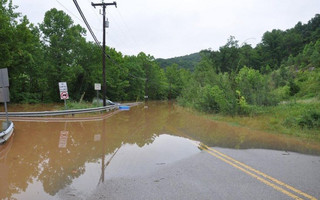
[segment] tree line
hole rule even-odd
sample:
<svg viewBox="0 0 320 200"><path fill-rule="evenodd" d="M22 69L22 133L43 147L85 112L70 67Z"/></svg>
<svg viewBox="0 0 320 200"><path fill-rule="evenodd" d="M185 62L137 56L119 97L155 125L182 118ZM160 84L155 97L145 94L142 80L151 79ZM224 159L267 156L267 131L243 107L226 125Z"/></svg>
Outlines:
<svg viewBox="0 0 320 200"><path fill-rule="evenodd" d="M212 113L241 114L246 114L259 111L258 106L267 106L276 105L281 101L299 98L305 98L320 97L320 15L318 14L306 24L299 23L293 28L285 31L279 30L274 30L264 33L261 42L254 48L250 45L245 43L240 46L238 41L232 36L228 39L227 43L216 51L208 50L201 51L202 59L197 65L188 83L184 88L178 99L181 105L193 107L199 110Z"/></svg>
<svg viewBox="0 0 320 200"><path fill-rule="evenodd" d="M196 67L190 71L183 68L185 62L181 56L175 63L165 67L160 67L166 60L160 60L160 65L155 58L142 52L135 56L124 55L112 48L106 48L107 55L106 70L107 98L117 101L142 100L146 95L151 99L177 99L180 104L208 112L234 114L244 114L256 110L256 106L264 106L275 105L281 101L296 98L319 96L320 84L320 55L320 15L318 14L306 24L298 23L292 29L267 31L263 36L261 42L255 47L245 43L239 44L235 37L231 36L226 43L217 50L204 50L200 52L200 60L197 54L192 55L191 61ZM60 102L58 82L67 82L70 98L77 102L83 95L85 100L90 101L95 97L94 83L102 83L102 55L101 48L85 39L86 31L83 27L75 24L67 14L54 8L46 12L42 23L35 25L30 23L27 17L15 12L15 7L10 0L2 0L0 4L0 67L9 69L10 90L11 100L18 103L55 102Z"/></svg>
<svg viewBox="0 0 320 200"><path fill-rule="evenodd" d="M0 67L9 69L10 93L12 102L23 103L52 102L56 102L60 101L58 82L67 82L69 95L72 100L77 101L83 96L85 100L90 101L95 97L94 83L102 83L102 49L94 43L86 41L85 37L86 33L85 29L79 25L74 24L70 16L65 13L54 8L46 12L42 23L36 25L32 24L28 21L27 17L15 12L16 6L13 5L11 0L2 0L0 4L0 36L1 40L0 49ZM107 98L118 101L131 100L142 100L146 95L151 99L164 99L177 97L177 90L180 90L188 72L175 66L169 67L166 71L159 66L154 57L141 52L136 56L126 56L112 48L107 48L106 72ZM171 78L177 85L170 84Z"/></svg>

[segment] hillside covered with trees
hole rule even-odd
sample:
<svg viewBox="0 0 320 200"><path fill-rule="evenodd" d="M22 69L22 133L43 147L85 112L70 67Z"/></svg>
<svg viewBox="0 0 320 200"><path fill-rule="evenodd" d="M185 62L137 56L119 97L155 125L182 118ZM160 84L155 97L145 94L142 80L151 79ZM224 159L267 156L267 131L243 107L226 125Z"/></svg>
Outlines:
<svg viewBox="0 0 320 200"><path fill-rule="evenodd" d="M167 60L163 59L155 60L153 56L142 52L135 56L124 55L114 49L107 48L108 57L106 66L107 98L118 101L129 100L141 100L146 96L153 100L166 99L177 99L180 105L191 107L204 112L232 115L251 115L260 112L262 107L278 105L282 102L312 99L318 102L320 97L320 15L318 14L306 24L298 23L293 28L286 30L274 30L265 32L260 43L254 48L248 44L239 45L235 37L231 36L226 43L217 50L204 50L199 53ZM27 17L15 12L15 7L10 0L3 0L0 4L0 67L8 68L9 74L11 102L19 103L59 102L58 82L67 82L71 100L78 101L84 94L84 99L91 102L95 96L94 83L102 83L102 77L101 48L85 39L86 30L72 21L71 17L64 12L56 9L52 9L46 12L42 23L35 25L30 23ZM288 119L286 123L298 124L302 127L320 127L320 117L319 104L315 103L303 110L302 117Z"/></svg>
<svg viewBox="0 0 320 200"><path fill-rule="evenodd" d="M201 57L200 53L194 53L188 55L177 57L166 59L164 59L160 58L156 59L157 63L159 64L161 68L166 68L166 67L171 65L176 64L181 68L187 69L190 71L194 71L194 69L201 59Z"/></svg>
<svg viewBox="0 0 320 200"><path fill-rule="evenodd" d="M178 97L178 102L182 105L194 108L201 111L212 113L221 113L234 116L237 115L255 115L260 113L267 112L268 108L279 105L278 109L285 107L280 105L287 104L286 110L282 111L293 115L286 115L281 123L288 126L295 127L320 129L320 106L319 102L320 94L320 15L318 14L306 24L297 23L295 27L286 31L276 30L265 32L260 43L254 48L247 44L240 46L235 38L231 36L225 45L221 47L217 51L205 50L201 51L202 58L192 74L191 78ZM294 104L298 101L309 102L302 104Z"/></svg>

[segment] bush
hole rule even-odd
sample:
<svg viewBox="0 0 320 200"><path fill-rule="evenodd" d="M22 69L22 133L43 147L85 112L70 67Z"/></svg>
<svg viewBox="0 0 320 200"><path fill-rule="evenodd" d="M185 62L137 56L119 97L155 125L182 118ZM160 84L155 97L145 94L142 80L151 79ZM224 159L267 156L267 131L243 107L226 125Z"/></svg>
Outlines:
<svg viewBox="0 0 320 200"><path fill-rule="evenodd" d="M289 91L290 89L288 85L284 85L286 86L280 87L276 89L272 92L274 96L275 95L279 100L285 100L289 99L290 95L289 96Z"/></svg>
<svg viewBox="0 0 320 200"><path fill-rule="evenodd" d="M314 110L314 106L310 104L306 105L299 104L295 104L290 108L296 110L294 111L287 111L289 112L287 117L286 118L283 123L284 126L292 128L299 128L303 129L307 128L308 129L319 129L320 127L320 112L316 110Z"/></svg>
<svg viewBox="0 0 320 200"><path fill-rule="evenodd" d="M289 95L292 96L296 95L300 90L300 87L292 80L290 80L289 83L288 88L289 86Z"/></svg>
<svg viewBox="0 0 320 200"><path fill-rule="evenodd" d="M95 107L95 105L90 103L84 102L81 103L74 101L71 100L67 101L67 109L83 109ZM63 109L65 109L64 107Z"/></svg>
<svg viewBox="0 0 320 200"><path fill-rule="evenodd" d="M316 69L312 71L307 71L298 73L297 75L297 79L299 80L297 83L300 88L299 92L297 94L298 97L302 97L307 98L315 97L320 95L320 70L318 69Z"/></svg>
<svg viewBox="0 0 320 200"><path fill-rule="evenodd" d="M257 70L246 67L243 67L239 72L236 77L235 79L237 86L237 90L241 91L241 93L245 98L249 105L275 105L278 101L270 91L271 89L269 85L269 82L267 77L263 75Z"/></svg>
<svg viewBox="0 0 320 200"><path fill-rule="evenodd" d="M199 93L198 100L195 107L200 110L206 112L213 113L217 113L221 112L223 113L232 114L231 113L233 109L232 99L228 99L227 100L225 92L217 85L213 86L207 85L205 87L201 88Z"/></svg>
<svg viewBox="0 0 320 200"><path fill-rule="evenodd" d="M302 128L306 128L310 129L315 128L320 128L320 112L312 111L309 113L307 113L302 116L301 117L298 121L297 119L298 125Z"/></svg>
<svg viewBox="0 0 320 200"><path fill-rule="evenodd" d="M241 92L237 90L236 92L238 96L238 102L237 102L239 106L239 114L244 114L248 115L247 114L251 113L251 110L249 105L248 105L244 96L241 96Z"/></svg>

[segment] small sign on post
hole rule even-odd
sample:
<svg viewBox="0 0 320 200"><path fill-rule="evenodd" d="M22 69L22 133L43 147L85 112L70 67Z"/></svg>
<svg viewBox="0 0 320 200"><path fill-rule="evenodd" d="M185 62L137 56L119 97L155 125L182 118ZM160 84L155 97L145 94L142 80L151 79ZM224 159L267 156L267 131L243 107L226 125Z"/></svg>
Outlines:
<svg viewBox="0 0 320 200"><path fill-rule="evenodd" d="M59 82L59 91L62 92L68 92L67 83L65 82Z"/></svg>
<svg viewBox="0 0 320 200"><path fill-rule="evenodd" d="M94 86L95 90L100 91L101 89L101 84L99 83L95 83Z"/></svg>
<svg viewBox="0 0 320 200"><path fill-rule="evenodd" d="M11 101L10 100L9 93L9 86L8 69L6 68L2 68L4 69L0 69L0 102L3 102L5 107L6 117L7 126L9 126L8 112L7 109L7 102Z"/></svg>
<svg viewBox="0 0 320 200"><path fill-rule="evenodd" d="M0 102L4 103L6 102L10 102L9 88L5 87L3 88L1 88L0 91Z"/></svg>
<svg viewBox="0 0 320 200"><path fill-rule="evenodd" d="M2 68L4 69L0 69L1 78L0 85L1 88L8 87L9 87L8 71L7 68Z"/></svg>
<svg viewBox="0 0 320 200"><path fill-rule="evenodd" d="M67 84L66 82L59 82L59 83L60 99L63 100L64 100L65 107L67 110L66 99L69 99Z"/></svg>
<svg viewBox="0 0 320 200"><path fill-rule="evenodd" d="M97 92L97 104L99 107L99 92L101 89L101 84L99 83L95 83L94 86L94 88Z"/></svg>

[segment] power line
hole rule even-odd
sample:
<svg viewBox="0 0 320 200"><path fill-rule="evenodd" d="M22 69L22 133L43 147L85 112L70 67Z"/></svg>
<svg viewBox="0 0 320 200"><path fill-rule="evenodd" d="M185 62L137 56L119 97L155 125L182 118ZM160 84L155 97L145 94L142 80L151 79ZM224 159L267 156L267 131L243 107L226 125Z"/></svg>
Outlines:
<svg viewBox="0 0 320 200"><path fill-rule="evenodd" d="M87 29L88 29L96 44L100 47L101 47L101 46L98 39L97 38L91 28L81 9L79 5L78 4L77 0L73 0L74 3L76 7L84 22L87 27Z"/></svg>
<svg viewBox="0 0 320 200"><path fill-rule="evenodd" d="M105 50L106 46L105 34L106 36L105 30L108 25L106 22L106 7L114 5L116 8L117 6L116 2L111 3L107 3L101 2L103 3L91 3L91 4L93 7L100 6L103 8L103 39L102 56L102 64L103 70L102 75L103 81L102 85L103 95L103 106L106 106L106 77L105 73L106 63L106 54ZM73 0L75 1L77 0Z"/></svg>
<svg viewBox="0 0 320 200"><path fill-rule="evenodd" d="M83 21L76 15L72 13L74 12L72 12L67 8L58 0L55 1L61 6L72 15L77 18L81 23Z"/></svg>
<svg viewBox="0 0 320 200"><path fill-rule="evenodd" d="M135 39L132 34L129 33L131 32L129 28L129 27L123 17L120 11L120 9L117 9L118 15L119 13L120 19L121 19L123 24L124 24L126 29L127 29L127 31L129 34L129 35L135 44L137 45L137 41Z"/></svg>
<svg viewBox="0 0 320 200"><path fill-rule="evenodd" d="M122 68L119 63L118 63L105 52L104 53L103 48L98 40L95 35L86 19L80 7L77 2L77 0L73 0L74 3L78 11L81 16L87 27L87 28L92 36L97 46L102 50L104 54L112 63L113 64L119 67L120 68ZM132 77L137 79L146 80L146 79L141 77L137 77L133 75L130 73L127 74L131 76L132 76Z"/></svg>
<svg viewBox="0 0 320 200"><path fill-rule="evenodd" d="M70 10L58 0L55 1L61 6L69 13L77 19L79 20L79 22L83 24L84 23L82 19L81 19ZM102 31L101 30L96 28L97 27L94 27L92 28L98 31Z"/></svg>

